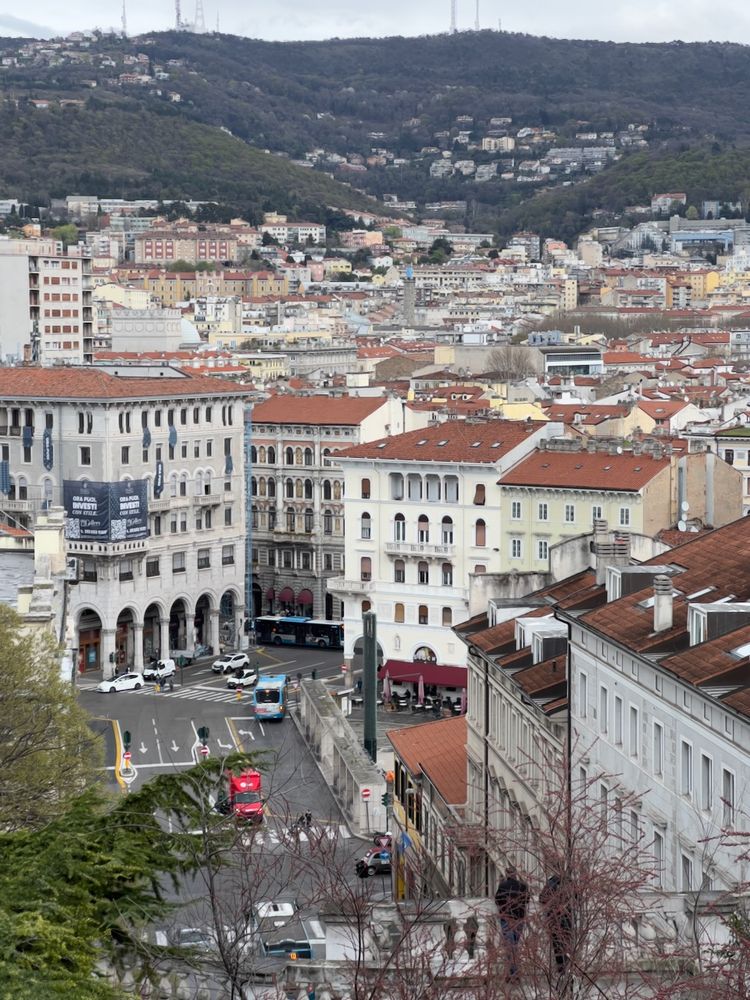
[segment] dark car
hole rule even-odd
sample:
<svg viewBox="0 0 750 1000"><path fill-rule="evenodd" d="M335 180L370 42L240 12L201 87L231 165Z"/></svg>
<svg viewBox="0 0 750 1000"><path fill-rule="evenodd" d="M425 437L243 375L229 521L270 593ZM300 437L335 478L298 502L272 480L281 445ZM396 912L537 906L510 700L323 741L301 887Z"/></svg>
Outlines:
<svg viewBox="0 0 750 1000"><path fill-rule="evenodd" d="M391 852L387 850L374 849L367 852L365 856L356 863L356 874L361 878L371 877L377 874L385 875L391 873Z"/></svg>

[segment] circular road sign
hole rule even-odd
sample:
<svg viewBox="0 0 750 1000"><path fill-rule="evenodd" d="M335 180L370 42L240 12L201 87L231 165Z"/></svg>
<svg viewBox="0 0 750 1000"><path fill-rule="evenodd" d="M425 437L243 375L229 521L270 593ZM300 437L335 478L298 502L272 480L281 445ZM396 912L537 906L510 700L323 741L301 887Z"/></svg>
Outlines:
<svg viewBox="0 0 750 1000"><path fill-rule="evenodd" d="M371 788L363 788L361 791L361 797L363 801L368 801L371 796Z"/></svg>

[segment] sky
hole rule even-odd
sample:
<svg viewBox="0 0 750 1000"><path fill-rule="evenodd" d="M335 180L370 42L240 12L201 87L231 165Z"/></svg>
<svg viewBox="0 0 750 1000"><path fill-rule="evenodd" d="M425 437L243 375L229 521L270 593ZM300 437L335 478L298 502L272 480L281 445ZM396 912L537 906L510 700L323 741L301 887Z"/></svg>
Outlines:
<svg viewBox="0 0 750 1000"><path fill-rule="evenodd" d="M565 5L556 0L538 0L533 4L511 4L506 0L480 0L480 27L497 29L500 19L503 30L558 37L580 37L627 41L708 40L750 42L750 4L745 0L611 0L607 5L598 0L573 0ZM400 0L260 0L203 0L206 28L214 30L219 18L220 31L275 40L312 39L335 37L432 34L447 31L450 23L450 0L412 0L407 6ZM119 28L123 0L38 0L29 8L14 0L5 8L0 0L0 35L47 37L85 28ZM166 29L174 25L174 0L126 0L129 34ZM474 27L477 0L458 0L458 29ZM183 18L194 18L195 0L182 0Z"/></svg>

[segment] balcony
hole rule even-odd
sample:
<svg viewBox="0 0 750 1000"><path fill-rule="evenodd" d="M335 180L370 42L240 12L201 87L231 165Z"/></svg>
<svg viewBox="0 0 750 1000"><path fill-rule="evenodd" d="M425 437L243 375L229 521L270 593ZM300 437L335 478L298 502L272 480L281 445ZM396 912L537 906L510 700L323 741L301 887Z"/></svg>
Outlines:
<svg viewBox="0 0 750 1000"><path fill-rule="evenodd" d="M171 497L165 497L167 498L153 499L149 499L148 504L149 512L157 512L169 510L171 505Z"/></svg>
<svg viewBox="0 0 750 1000"><path fill-rule="evenodd" d="M452 544L432 544L425 542L410 543L402 541L385 542L385 550L388 555L395 556L414 556L424 558L454 558L456 551L456 546Z"/></svg>
<svg viewBox="0 0 750 1000"><path fill-rule="evenodd" d="M215 505L219 505L222 500L222 494L216 493L211 493L205 494L206 493L194 496L194 502L196 506Z"/></svg>
<svg viewBox="0 0 750 1000"><path fill-rule="evenodd" d="M75 556L101 557L106 558L141 555L147 551L150 539L146 538L138 540L123 542L100 542L69 540L67 542L69 554Z"/></svg>
<svg viewBox="0 0 750 1000"><path fill-rule="evenodd" d="M31 513L36 509L33 501L26 499L9 499L4 497L0 497L0 509L6 512Z"/></svg>
<svg viewBox="0 0 750 1000"><path fill-rule="evenodd" d="M327 581L327 587L328 591L342 594L367 594L372 593L375 586L374 582L370 580L367 581L348 579L340 577L330 577Z"/></svg>

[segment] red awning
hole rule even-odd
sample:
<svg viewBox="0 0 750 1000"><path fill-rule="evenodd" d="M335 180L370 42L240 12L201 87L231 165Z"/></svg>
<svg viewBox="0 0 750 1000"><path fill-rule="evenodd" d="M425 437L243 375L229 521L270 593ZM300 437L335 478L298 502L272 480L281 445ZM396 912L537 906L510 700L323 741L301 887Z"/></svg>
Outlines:
<svg viewBox="0 0 750 1000"><path fill-rule="evenodd" d="M417 683L421 675L426 685L435 685L443 687L464 688L467 684L467 667L441 665L436 663L389 660L379 670L378 675L381 680L387 671L392 682Z"/></svg>
<svg viewBox="0 0 750 1000"><path fill-rule="evenodd" d="M269 588L266 592L266 599L270 601L274 600L276 595L275 596L275 592L274 588Z"/></svg>
<svg viewBox="0 0 750 1000"><path fill-rule="evenodd" d="M283 603L290 603L294 602L294 593L291 587L284 587L281 591L278 596L279 601Z"/></svg>
<svg viewBox="0 0 750 1000"><path fill-rule="evenodd" d="M297 598L297 602L302 606L312 606L314 602L313 595L309 589L303 589L299 594Z"/></svg>

